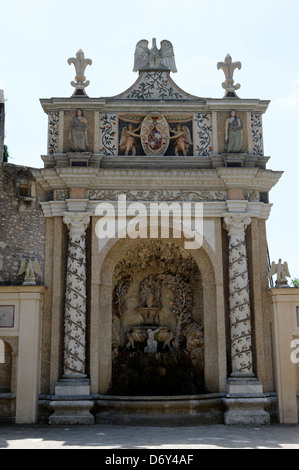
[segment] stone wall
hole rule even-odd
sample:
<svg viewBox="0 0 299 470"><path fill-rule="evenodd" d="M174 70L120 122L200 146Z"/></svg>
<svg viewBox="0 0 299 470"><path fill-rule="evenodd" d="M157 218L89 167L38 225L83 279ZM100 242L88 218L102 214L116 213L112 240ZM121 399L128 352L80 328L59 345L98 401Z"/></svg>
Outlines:
<svg viewBox="0 0 299 470"><path fill-rule="evenodd" d="M4 141L5 127L4 128L5 120L5 109L4 98L4 94L3 90L0 90L0 162L2 162L3 158Z"/></svg>
<svg viewBox="0 0 299 470"><path fill-rule="evenodd" d="M20 266L23 258L27 260L31 257L32 261L37 259L41 272L43 273L44 261L45 225L42 211L38 201L41 196L40 190L35 181L30 168L6 163L2 163L0 169L0 211L1 215L0 224L0 285L21 285L24 280L24 275L18 276ZM36 275L36 281L38 285L43 285L43 275Z"/></svg>

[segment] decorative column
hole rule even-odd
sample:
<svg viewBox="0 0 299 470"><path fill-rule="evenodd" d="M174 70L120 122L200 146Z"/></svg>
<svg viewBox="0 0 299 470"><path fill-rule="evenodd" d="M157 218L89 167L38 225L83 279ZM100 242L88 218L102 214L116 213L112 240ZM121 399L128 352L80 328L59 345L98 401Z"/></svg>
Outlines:
<svg viewBox="0 0 299 470"><path fill-rule="evenodd" d="M75 378L82 378L86 377L85 371L86 341L86 260L85 237L85 232L90 220L90 213L65 213L63 219L69 230L69 237L67 267L66 280L65 313L64 325L65 329L64 346L64 377Z"/></svg>
<svg viewBox="0 0 299 470"><path fill-rule="evenodd" d="M251 329L249 290L246 247L245 242L245 230L251 221L250 215L241 213L231 214L224 214L224 224L229 236L229 283L230 305L230 321L231 345L232 377L237 377L254 376L252 366L252 352Z"/></svg>
<svg viewBox="0 0 299 470"><path fill-rule="evenodd" d="M251 318L249 292L249 286L245 237L245 229L251 222L251 214L240 213L224 213L224 225L228 232L229 238L229 279L230 313L231 352L232 372L227 384L226 409L224 417L225 424L250 425L270 424L270 414L264 409L268 404L268 400L263 393L263 387L253 373L252 356Z"/></svg>
<svg viewBox="0 0 299 470"><path fill-rule="evenodd" d="M64 330L64 374L55 387L55 400L49 403L54 412L49 419L49 424L93 424L94 418L90 411L94 404L90 394L90 385L86 375L86 259L85 232L90 220L90 213L82 212L69 212L63 214L63 220L69 230L69 237L66 282Z"/></svg>

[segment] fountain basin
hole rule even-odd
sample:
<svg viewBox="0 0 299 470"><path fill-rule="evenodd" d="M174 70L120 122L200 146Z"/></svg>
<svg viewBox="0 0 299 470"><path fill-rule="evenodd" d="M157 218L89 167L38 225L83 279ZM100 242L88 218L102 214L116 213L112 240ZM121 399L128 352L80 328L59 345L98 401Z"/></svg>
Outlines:
<svg viewBox="0 0 299 470"><path fill-rule="evenodd" d="M169 396L124 396L100 395L96 402L95 422L99 424L124 425L175 426L185 426L215 424L222 424L224 421L225 404L223 398L227 395L224 393L213 393L209 394Z"/></svg>

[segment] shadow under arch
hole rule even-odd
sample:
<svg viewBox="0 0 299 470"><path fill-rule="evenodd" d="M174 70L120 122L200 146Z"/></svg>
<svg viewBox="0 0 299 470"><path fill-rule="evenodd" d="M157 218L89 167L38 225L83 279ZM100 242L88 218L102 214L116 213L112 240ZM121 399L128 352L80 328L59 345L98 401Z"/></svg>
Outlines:
<svg viewBox="0 0 299 470"><path fill-rule="evenodd" d="M111 383L112 371L112 323L113 301L113 276L115 268L129 250L138 249L138 245L149 241L155 241L172 243L192 256L202 277L205 344L204 372L206 389L211 393L225 391L220 389L220 384L225 382L221 376L226 373L226 362L223 368L224 358L226 354L219 342L218 331L218 316L224 316L222 298L218 306L217 297L217 286L220 282L216 268L216 256L208 242L203 238L200 248L196 249L184 249L185 238L173 238L171 231L168 239L159 238L155 239L139 238L117 238L110 239L103 243L100 250L93 254L92 285L90 355L92 359L90 366L91 389L93 393L106 394Z"/></svg>

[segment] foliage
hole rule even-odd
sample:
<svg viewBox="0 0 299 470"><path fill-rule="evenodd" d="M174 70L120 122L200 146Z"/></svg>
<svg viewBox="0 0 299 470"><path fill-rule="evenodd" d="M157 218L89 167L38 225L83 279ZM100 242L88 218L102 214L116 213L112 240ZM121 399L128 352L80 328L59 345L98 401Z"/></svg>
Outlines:
<svg viewBox="0 0 299 470"><path fill-rule="evenodd" d="M3 152L3 162L8 162L8 158L10 158L7 145L4 145Z"/></svg>
<svg viewBox="0 0 299 470"><path fill-rule="evenodd" d="M120 318L123 314L127 307L127 303L125 297L128 291L132 278L129 276L124 277L126 278L121 279L115 288L114 293L114 300L116 312L116 313Z"/></svg>
<svg viewBox="0 0 299 470"><path fill-rule="evenodd" d="M178 274L174 276L168 273L157 276L175 293L175 299L173 305L173 311L177 316L177 325L173 348L178 351L180 345L181 333L182 328L192 321L192 314L193 296L192 289L188 281L183 276Z"/></svg>
<svg viewBox="0 0 299 470"><path fill-rule="evenodd" d="M291 280L292 286L298 288L299 288L299 278L295 278Z"/></svg>

